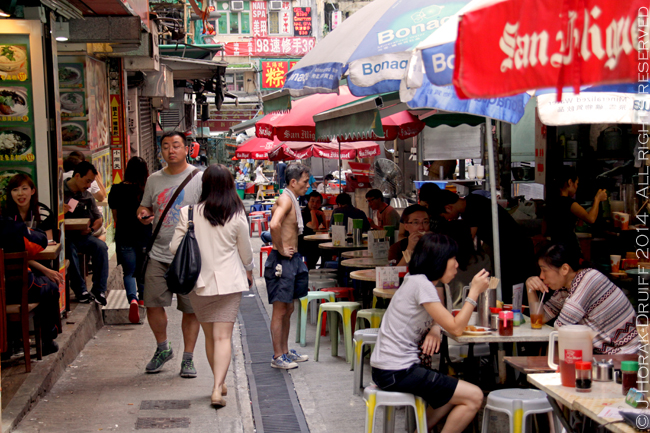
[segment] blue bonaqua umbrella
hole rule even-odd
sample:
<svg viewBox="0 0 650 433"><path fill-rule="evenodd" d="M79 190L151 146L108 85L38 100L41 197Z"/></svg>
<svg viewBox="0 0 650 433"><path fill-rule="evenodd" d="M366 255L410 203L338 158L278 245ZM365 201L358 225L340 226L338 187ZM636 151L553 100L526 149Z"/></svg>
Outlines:
<svg viewBox="0 0 650 433"><path fill-rule="evenodd" d="M299 96L307 94L337 92L340 79L347 74L349 88L354 96L366 96L399 90L400 82L404 75L412 50L433 33L467 4L469 0L376 0L352 15L324 39L317 44L315 48L299 61L287 76L284 87L289 90L292 96Z"/></svg>

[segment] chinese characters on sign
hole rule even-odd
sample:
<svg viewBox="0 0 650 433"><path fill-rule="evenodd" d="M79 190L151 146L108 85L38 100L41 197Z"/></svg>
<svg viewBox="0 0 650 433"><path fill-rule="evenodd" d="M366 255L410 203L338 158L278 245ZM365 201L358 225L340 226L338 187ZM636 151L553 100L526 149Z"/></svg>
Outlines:
<svg viewBox="0 0 650 433"><path fill-rule="evenodd" d="M312 24L311 7L293 7L294 15L293 19L294 33L295 36L312 36Z"/></svg>
<svg viewBox="0 0 650 433"><path fill-rule="evenodd" d="M283 87L285 82L285 76L297 62L297 60L261 60L261 69L262 73L261 78L262 81L261 86L262 90L278 89Z"/></svg>
<svg viewBox="0 0 650 433"><path fill-rule="evenodd" d="M273 89L282 88L285 80L285 74L289 71L288 62L284 61L262 61L262 88L269 89Z"/></svg>
<svg viewBox="0 0 650 433"><path fill-rule="evenodd" d="M266 37L268 33L267 32L267 20L266 1L251 1L252 19L252 31L253 37Z"/></svg>
<svg viewBox="0 0 650 433"><path fill-rule="evenodd" d="M245 42L227 42L223 43L225 50L225 55L230 56L286 56L301 57L308 53L315 45L315 38L309 37L269 37L265 38L253 38Z"/></svg>

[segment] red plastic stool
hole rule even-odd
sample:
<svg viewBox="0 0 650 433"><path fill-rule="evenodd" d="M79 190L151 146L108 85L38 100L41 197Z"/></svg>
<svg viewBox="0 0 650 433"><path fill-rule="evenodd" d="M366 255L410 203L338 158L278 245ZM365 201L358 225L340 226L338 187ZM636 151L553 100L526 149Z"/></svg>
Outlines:
<svg viewBox="0 0 650 433"><path fill-rule="evenodd" d="M336 299L344 299L348 301L354 301L354 288L346 287L334 287L330 288L324 288L319 291L325 292L329 292L334 293ZM323 312L323 315L321 331L321 335L324 336L326 335L326 317L327 312ZM356 311L354 311L352 317L352 327L356 322ZM321 302L327 302L326 300Z"/></svg>
<svg viewBox="0 0 650 433"><path fill-rule="evenodd" d="M262 261L263 257L263 253L266 253L268 257L273 248L272 246L262 246L260 250L260 277L264 276L263 275L263 266Z"/></svg>
<svg viewBox="0 0 650 433"><path fill-rule="evenodd" d="M268 222L266 218L267 217L254 217L251 219L250 226L250 235L248 236L252 237L252 233L254 232L256 225L260 238L263 230L268 230Z"/></svg>

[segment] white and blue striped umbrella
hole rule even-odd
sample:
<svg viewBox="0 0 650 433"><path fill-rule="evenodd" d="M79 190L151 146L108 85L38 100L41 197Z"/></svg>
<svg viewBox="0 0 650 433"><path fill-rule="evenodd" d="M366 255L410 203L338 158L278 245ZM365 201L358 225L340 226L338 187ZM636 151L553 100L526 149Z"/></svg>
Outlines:
<svg viewBox="0 0 650 433"><path fill-rule="evenodd" d="M461 10L470 0L375 0L348 18L296 64L292 70L288 73L284 88L289 90L292 96L300 96L308 94L337 92L340 79L346 74L350 91L356 96L367 96L399 90L412 50L421 42L434 33L451 17Z"/></svg>

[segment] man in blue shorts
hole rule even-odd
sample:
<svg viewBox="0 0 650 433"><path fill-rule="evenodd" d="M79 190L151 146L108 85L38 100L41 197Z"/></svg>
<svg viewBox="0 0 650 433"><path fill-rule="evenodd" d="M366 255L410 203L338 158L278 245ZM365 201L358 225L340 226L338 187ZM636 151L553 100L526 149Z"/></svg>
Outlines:
<svg viewBox="0 0 650 433"><path fill-rule="evenodd" d="M290 321L294 308L294 300L306 296L308 291L308 282L309 276L307 267L298 251L298 235L303 233L304 224L297 198L304 195L309 185L309 168L298 163L289 165L286 169L285 174L286 186L283 193L278 199L272 209L272 218L270 224L270 230L273 243L273 248L266 262L264 274L269 301L273 306L273 311L271 321L271 331L274 353L271 365L273 368L290 369L298 367L297 362L303 362L308 360L308 356L298 354L295 349L288 350L288 341L290 326Z"/></svg>

